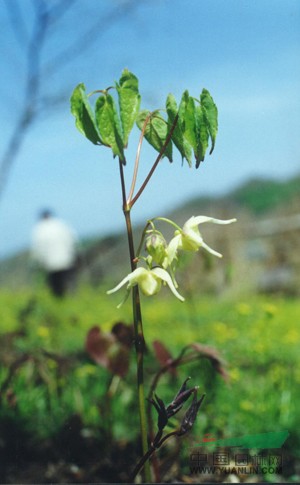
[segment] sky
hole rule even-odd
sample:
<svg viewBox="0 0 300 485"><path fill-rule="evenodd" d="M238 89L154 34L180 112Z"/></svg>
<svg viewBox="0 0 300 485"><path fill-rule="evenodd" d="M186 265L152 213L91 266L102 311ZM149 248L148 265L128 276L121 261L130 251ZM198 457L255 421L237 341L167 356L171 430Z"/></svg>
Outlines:
<svg viewBox="0 0 300 485"><path fill-rule="evenodd" d="M69 106L70 95L77 84L84 81L88 92L106 88L118 80L125 66L138 77L143 109L163 108L168 93L173 93L178 100L185 89L197 98L204 87L210 91L219 110L219 130L214 151L197 170L182 163L178 153L171 165L165 158L160 164L145 192L132 210L133 223L139 224L151 217L162 216L192 198L205 195L222 195L253 177L269 177L284 180L300 172L299 154L300 106L300 0L139 0L130 4L131 8L123 10L127 0L76 0L62 18L52 25L41 54L41 95L49 99L60 98L60 104L51 103L38 117L25 137L9 174L8 182L0 200L0 259L29 247L32 228L42 208L49 208L72 225L80 238L102 236L124 229L118 165L108 148L94 146L77 131ZM32 0L0 0L0 51L1 57L0 96L0 158L4 154L23 102L26 73L27 45L33 25L34 11ZM138 187L152 165L157 153L144 143L141 156ZM125 169L126 183L130 183L139 133L135 130L130 138ZM72 47L74 41L78 44L56 70L52 68L62 51ZM96 21L100 24L92 39L85 34ZM14 31L7 3L14 4L15 31ZM59 0L45 0L47 7L59 5Z"/></svg>

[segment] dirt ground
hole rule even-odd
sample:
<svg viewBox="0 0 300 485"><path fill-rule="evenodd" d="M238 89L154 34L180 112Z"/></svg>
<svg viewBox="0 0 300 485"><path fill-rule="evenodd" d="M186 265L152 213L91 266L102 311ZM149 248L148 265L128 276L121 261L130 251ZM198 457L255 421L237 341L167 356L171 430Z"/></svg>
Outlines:
<svg viewBox="0 0 300 485"><path fill-rule="evenodd" d="M80 417L75 415L68 420L58 434L50 439L37 442L10 419L2 420L0 424L0 484L68 483L83 483L87 484L106 483L128 483L131 467L138 461L138 446L128 442L120 442L107 446L82 427ZM171 454L163 456L160 465L160 483L250 483L267 482L261 476L211 475L200 476L184 475L181 472L176 448ZM276 476L276 483L295 483L295 478L300 473L300 463L286 453L283 460L287 477L281 476Z"/></svg>

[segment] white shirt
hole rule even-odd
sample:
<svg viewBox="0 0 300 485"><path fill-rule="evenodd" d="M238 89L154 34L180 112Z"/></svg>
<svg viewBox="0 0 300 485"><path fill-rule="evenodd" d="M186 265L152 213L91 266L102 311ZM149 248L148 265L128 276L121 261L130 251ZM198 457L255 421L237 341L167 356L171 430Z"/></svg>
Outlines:
<svg viewBox="0 0 300 485"><path fill-rule="evenodd" d="M67 224L60 220L50 216L49 218L41 220L35 227L32 234L32 258L39 263L42 267L48 271L57 271L69 269L73 266L76 258L76 240L74 232L72 230Z"/></svg>

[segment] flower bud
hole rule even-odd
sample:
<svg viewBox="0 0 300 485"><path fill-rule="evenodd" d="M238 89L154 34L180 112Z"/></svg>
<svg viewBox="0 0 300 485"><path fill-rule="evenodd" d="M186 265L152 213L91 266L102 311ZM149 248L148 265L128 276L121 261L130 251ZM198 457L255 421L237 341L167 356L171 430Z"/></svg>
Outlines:
<svg viewBox="0 0 300 485"><path fill-rule="evenodd" d="M179 428L178 436L184 435L186 433L192 428L197 416L197 414L202 403L205 397L204 393L198 401L197 398L197 390L195 390L193 399L192 403L186 412L183 418L180 429Z"/></svg>
<svg viewBox="0 0 300 485"><path fill-rule="evenodd" d="M152 257L153 261L159 265L164 267L164 261L166 257L166 249L167 245L165 240L163 236L161 234L157 233L151 233L146 239L145 247L150 256Z"/></svg>
<svg viewBox="0 0 300 485"><path fill-rule="evenodd" d="M185 384L192 378L188 377L184 382L172 402L168 405L166 409L167 411L168 417L171 417L177 413L182 407L185 401L188 400L191 395L195 392L195 388L187 389L187 385Z"/></svg>
<svg viewBox="0 0 300 485"><path fill-rule="evenodd" d="M155 399L151 398L149 401L155 408L158 414L158 421L157 425L159 430L162 431L165 426L167 425L168 421L168 417L164 402L155 393Z"/></svg>

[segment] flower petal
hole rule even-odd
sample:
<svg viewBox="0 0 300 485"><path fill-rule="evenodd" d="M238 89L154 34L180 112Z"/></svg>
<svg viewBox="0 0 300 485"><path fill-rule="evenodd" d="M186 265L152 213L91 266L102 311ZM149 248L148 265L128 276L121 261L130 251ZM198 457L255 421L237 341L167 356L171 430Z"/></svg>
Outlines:
<svg viewBox="0 0 300 485"><path fill-rule="evenodd" d="M145 271L137 280L137 281L142 292L144 294L147 296L152 296L159 292L159 291L161 287L161 280L154 274L152 270L145 270Z"/></svg>
<svg viewBox="0 0 300 485"><path fill-rule="evenodd" d="M130 289L127 289L125 295L123 299L117 306L118 309L126 302L130 294Z"/></svg>
<svg viewBox="0 0 300 485"><path fill-rule="evenodd" d="M128 288L132 287L133 286L138 283L138 279L146 272L147 274L147 270L144 268L137 268L131 273L126 276L116 287L111 290L107 291L107 295L115 292L119 290L124 284L128 282L129 283Z"/></svg>
<svg viewBox="0 0 300 485"><path fill-rule="evenodd" d="M168 272L161 268L156 267L151 271L156 274L159 278L167 283L169 287L172 292L179 300L184 301L184 299L177 291L174 285L171 277Z"/></svg>
<svg viewBox="0 0 300 485"><path fill-rule="evenodd" d="M171 264L176 257L178 248L180 247L182 240L182 236L183 235L179 234L175 236L174 236L169 243L167 249L166 248L167 258L167 263L168 264L164 263L164 268Z"/></svg>
<svg viewBox="0 0 300 485"><path fill-rule="evenodd" d="M128 282L129 282L131 275L132 274L130 274L126 276L117 286L112 289L107 291L106 293L109 294L111 294L117 291Z"/></svg>
<svg viewBox="0 0 300 485"><path fill-rule="evenodd" d="M202 247L208 251L210 253L220 258L224 257L223 256L222 254L216 251L211 248L203 241L201 245L201 247Z"/></svg>
<svg viewBox="0 0 300 485"><path fill-rule="evenodd" d="M182 241L181 248L187 250L192 251L196 251L202 246L203 240L198 228L198 226L188 227L183 227L182 237Z"/></svg>
<svg viewBox="0 0 300 485"><path fill-rule="evenodd" d="M198 225L202 223L209 222L217 224L229 224L235 222L236 222L237 219L224 220L216 219L211 217L203 216L194 216L190 218L185 224L188 224L189 226Z"/></svg>

